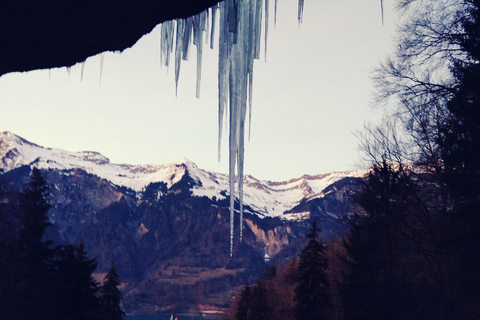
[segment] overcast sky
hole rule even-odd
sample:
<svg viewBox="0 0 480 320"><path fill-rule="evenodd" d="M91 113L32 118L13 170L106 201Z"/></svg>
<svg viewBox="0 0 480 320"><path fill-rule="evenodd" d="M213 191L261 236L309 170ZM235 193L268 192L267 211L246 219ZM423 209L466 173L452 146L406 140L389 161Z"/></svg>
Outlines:
<svg viewBox="0 0 480 320"><path fill-rule="evenodd" d="M173 68L161 68L159 58L160 29L158 27L122 53L105 53L100 82L100 56L91 57L85 62L82 82L80 65L75 66L68 72L66 68L7 74L0 77L0 130L13 132L30 141L46 147L59 148L71 151L97 150L115 163L142 164L165 164L185 157L195 162L200 168L228 173L228 139L224 139L221 162L217 162L217 50L204 49L203 74L200 100L195 98L195 51L190 52L190 61L183 61L177 98L175 92ZM392 0L384 0L385 23L382 27L380 0L305 0L304 19L300 27L297 21L297 0L278 0L277 25L273 26L273 0L272 2L267 58L255 62L253 108L251 138L246 144L245 172L263 180L286 180L306 174L315 174L354 169L359 156L355 131L361 129L364 122L377 117L371 106L372 84L370 80L370 73L379 60L392 50L396 20Z"/></svg>

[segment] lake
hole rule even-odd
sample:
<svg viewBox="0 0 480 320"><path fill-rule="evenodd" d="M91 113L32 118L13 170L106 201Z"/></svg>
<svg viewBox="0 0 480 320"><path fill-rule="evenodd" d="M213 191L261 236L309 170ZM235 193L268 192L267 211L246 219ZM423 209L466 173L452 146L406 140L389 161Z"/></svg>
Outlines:
<svg viewBox="0 0 480 320"><path fill-rule="evenodd" d="M125 320L169 320L171 315L169 314L161 314L159 315L129 315L125 317ZM219 318L215 318L210 316L200 316L182 315L178 315L178 320L219 320ZM174 314L174 318L175 320L175 316Z"/></svg>

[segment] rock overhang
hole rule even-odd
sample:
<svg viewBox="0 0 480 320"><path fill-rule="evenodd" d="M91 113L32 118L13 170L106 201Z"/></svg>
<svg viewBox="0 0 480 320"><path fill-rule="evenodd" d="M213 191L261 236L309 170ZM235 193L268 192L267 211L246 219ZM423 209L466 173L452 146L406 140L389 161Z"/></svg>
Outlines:
<svg viewBox="0 0 480 320"><path fill-rule="evenodd" d="M219 0L64 0L48 0L44 1L28 0L0 0L0 76L12 72L20 72L40 69L71 66L99 53L107 51L122 51L134 45L143 35L148 33L159 23L177 18L185 18L198 13L216 4Z"/></svg>

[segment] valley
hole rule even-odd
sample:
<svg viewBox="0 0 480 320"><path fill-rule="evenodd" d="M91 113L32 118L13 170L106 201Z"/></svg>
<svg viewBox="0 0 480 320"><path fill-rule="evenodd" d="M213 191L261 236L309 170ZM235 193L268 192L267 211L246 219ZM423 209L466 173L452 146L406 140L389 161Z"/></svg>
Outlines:
<svg viewBox="0 0 480 320"><path fill-rule="evenodd" d="M234 255L229 257L229 200L227 175L203 170L186 158L170 164L142 166L112 164L107 158L96 152L73 152L44 148L6 131L0 135L0 161L2 200L6 205L8 216L2 228L14 233L17 226L15 215L18 211L16 197L28 180L31 168L39 168L48 185L52 207L49 212L49 218L54 227L47 229L48 236L59 244L71 244L83 241L88 254L98 262L97 273L105 273L113 260L123 281L122 288L125 310L130 313L147 314L178 312L197 314L207 311L218 311L228 307L234 294L246 283L254 283L268 264L284 265L299 252L306 242L305 236L313 219L318 222L324 239L345 234L353 211L349 194L367 172L347 172L305 176L284 182L260 181L251 176L245 176L243 240L239 241L239 229L235 228ZM239 223L237 214L235 224Z"/></svg>

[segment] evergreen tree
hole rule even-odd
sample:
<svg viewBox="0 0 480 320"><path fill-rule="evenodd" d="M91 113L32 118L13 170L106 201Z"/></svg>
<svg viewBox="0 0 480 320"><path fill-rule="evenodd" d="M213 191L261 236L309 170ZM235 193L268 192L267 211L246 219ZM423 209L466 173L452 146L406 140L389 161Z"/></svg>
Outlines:
<svg viewBox="0 0 480 320"><path fill-rule="evenodd" d="M318 239L318 229L315 221L313 221L310 232L306 235L309 240L305 248L302 250L298 267L298 285L295 291L295 295L294 299L296 303L295 316L296 320L308 320L306 319L317 320L326 319L326 314L329 304L327 292L328 288L328 280L325 272L328 266L328 262L325 256L323 244Z"/></svg>
<svg viewBox="0 0 480 320"><path fill-rule="evenodd" d="M448 101L447 106L449 113L448 121L441 128L441 134L439 138L439 142L445 166L445 173L444 177L456 202L457 209L461 211L478 211L480 188L480 65L480 1L472 0L461 20L465 33L458 36L460 45L467 58L454 60L453 74L458 84L455 89L453 97ZM470 208L464 208L463 205L474 206Z"/></svg>
<svg viewBox="0 0 480 320"><path fill-rule="evenodd" d="M448 232L444 244L455 258L455 271L459 294L457 300L452 304L460 305L459 301L465 302L469 300L471 305L478 305L480 293L480 256L477 251L480 246L480 98L480 0L469 1L461 20L464 33L458 36L459 45L464 54L464 59L454 60L452 70L458 84L455 89L453 97L449 100L447 105L449 113L448 121L441 127L441 134L439 138L439 143L444 163L443 181L447 186L452 200L446 220ZM480 308L476 307L471 312L480 312Z"/></svg>
<svg viewBox="0 0 480 320"><path fill-rule="evenodd" d="M272 281L277 275L277 269L274 263L272 265L266 268L265 269L261 279L267 281Z"/></svg>
<svg viewBox="0 0 480 320"><path fill-rule="evenodd" d="M366 215L357 218L352 226L348 239L344 244L348 254L346 262L348 268L344 290L344 302L346 319L356 320L367 319L409 319L410 315L417 312L411 304L415 296L415 291L410 284L410 268L414 267L411 261L421 261L417 255L425 245L423 238L428 228L420 222L419 215L423 214L422 206L414 195L411 185L411 180L402 164L392 164L385 161L376 166L369 176L356 200L364 210ZM416 272L421 273L424 268L418 268ZM424 300L417 299L419 305Z"/></svg>
<svg viewBox="0 0 480 320"><path fill-rule="evenodd" d="M116 270L113 261L111 267L105 276L103 284L100 289L101 294L100 299L100 310L99 314L101 320L121 320L126 315L123 311L120 306L122 297L118 287L119 287L120 283L120 278Z"/></svg>
<svg viewBox="0 0 480 320"><path fill-rule="evenodd" d="M58 301L58 318L66 320L94 320L99 310L99 304L97 294L99 290L97 282L93 279L92 275L97 265L95 259L89 259L85 250L83 241L75 245L61 246L57 246L57 257L56 268L57 272L56 277L56 282Z"/></svg>
<svg viewBox="0 0 480 320"><path fill-rule="evenodd" d="M409 173L401 164L390 164L385 161L376 166L365 182L361 191L356 198L357 203L363 208L363 214L356 217L344 246L347 252L345 263L347 267L342 286L342 296L346 320L401 319L439 319L446 309L440 305L446 301L441 296L443 289L443 252L436 242L439 234L433 230L437 228L434 217L421 200L422 196L416 193L418 186ZM426 306L431 305L437 305L433 310Z"/></svg>
<svg viewBox="0 0 480 320"><path fill-rule="evenodd" d="M267 280L263 279L260 279L257 285L252 288L250 308L250 315L249 320L268 320L272 319L273 320L272 315L272 310L271 306L270 297L267 287Z"/></svg>
<svg viewBox="0 0 480 320"><path fill-rule="evenodd" d="M29 183L19 195L20 221L20 230L16 235L0 241L0 257L4 260L0 267L0 318L15 320L93 320L97 318L99 309L98 286L92 276L97 264L94 259L89 259L82 242L76 245L60 246L55 246L53 241L46 239L45 234L47 228L51 226L47 214L50 207L47 200L48 189L39 169L33 169Z"/></svg>
<svg viewBox="0 0 480 320"><path fill-rule="evenodd" d="M32 169L31 179L27 187L20 195L20 208L22 212L21 221L22 225L19 237L20 247L27 262L37 266L45 262L51 262L53 255L53 241L44 239L46 228L52 226L48 219L47 214L51 206L46 199L48 195L48 189L39 169Z"/></svg>
<svg viewBox="0 0 480 320"><path fill-rule="evenodd" d="M251 314L252 292L251 288L248 284L244 286L244 287L240 293L238 302L236 308L235 316L235 320L251 320L252 318Z"/></svg>
<svg viewBox="0 0 480 320"><path fill-rule="evenodd" d="M20 295L18 302L21 312L26 319L53 319L55 312L52 304L55 299L54 289L51 285L54 279L53 268L54 252L53 241L45 239L45 229L52 225L48 220L47 213L51 206L46 199L48 195L48 189L39 169L33 168L31 175L31 179L27 187L20 195L20 208L22 213L21 220L22 225L19 235L19 266L17 282L17 288Z"/></svg>
<svg viewBox="0 0 480 320"><path fill-rule="evenodd" d="M273 310L274 308L273 303L276 303L273 300L274 295L272 285L277 273L276 265L271 265L270 267L266 268L255 286L246 285L240 293L238 302L235 307L235 314L234 316L235 320L245 319L252 320L262 320L275 319Z"/></svg>
<svg viewBox="0 0 480 320"><path fill-rule="evenodd" d="M385 307L380 303L379 298L382 297L379 276L381 267L379 261L380 256L379 251L379 245L378 232L373 229L378 226L373 225L366 227L365 222L357 219L357 222L351 226L350 234L344 244L349 258L345 262L347 269L342 286L342 301L344 308L345 320L355 320L382 319L383 313L379 314L378 309Z"/></svg>

